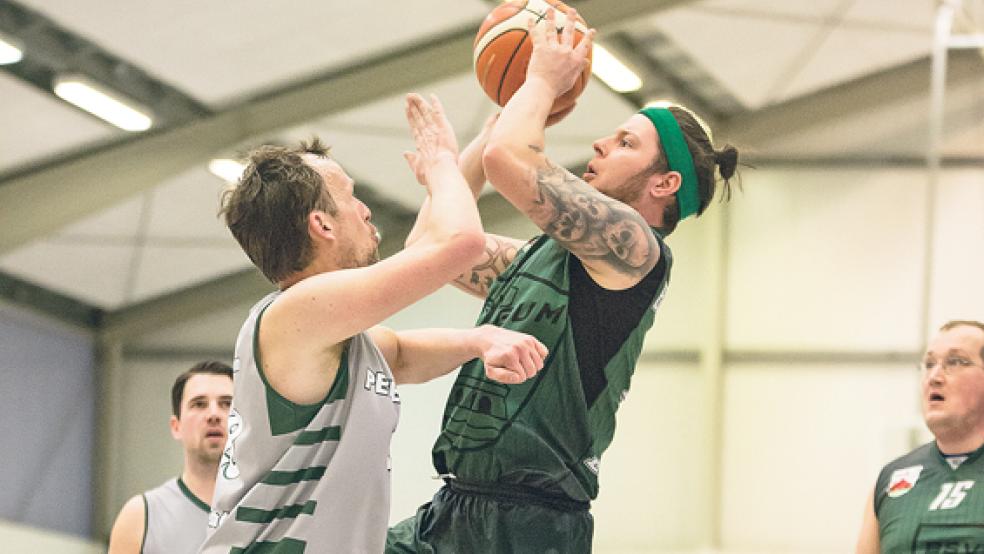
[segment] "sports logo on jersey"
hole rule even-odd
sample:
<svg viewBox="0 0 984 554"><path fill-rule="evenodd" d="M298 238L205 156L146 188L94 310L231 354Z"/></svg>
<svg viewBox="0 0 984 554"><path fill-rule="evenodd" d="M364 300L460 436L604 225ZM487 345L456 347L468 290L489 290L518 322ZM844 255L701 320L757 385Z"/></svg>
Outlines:
<svg viewBox="0 0 984 554"><path fill-rule="evenodd" d="M914 487L918 479L923 468L922 464L895 470L892 474L890 478L887 490L887 495L892 498L900 497L906 493Z"/></svg>

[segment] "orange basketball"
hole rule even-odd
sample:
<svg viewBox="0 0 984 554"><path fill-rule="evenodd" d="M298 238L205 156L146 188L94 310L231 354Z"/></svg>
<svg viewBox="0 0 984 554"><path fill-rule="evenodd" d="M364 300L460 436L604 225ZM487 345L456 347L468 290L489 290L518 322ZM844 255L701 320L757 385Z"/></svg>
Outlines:
<svg viewBox="0 0 984 554"><path fill-rule="evenodd" d="M556 9L556 22L559 27L566 22L566 5L558 0L511 0L494 8L482 23L474 41L473 52L474 67L479 81L486 94L500 106L504 106L525 80L532 51L532 43L527 31L527 21L532 18L543 19L549 7ZM591 75L591 52L588 51L588 62L572 88L557 98L550 113L556 113L572 105L583 91ZM584 20L579 16L575 26L575 45L582 40L588 29Z"/></svg>

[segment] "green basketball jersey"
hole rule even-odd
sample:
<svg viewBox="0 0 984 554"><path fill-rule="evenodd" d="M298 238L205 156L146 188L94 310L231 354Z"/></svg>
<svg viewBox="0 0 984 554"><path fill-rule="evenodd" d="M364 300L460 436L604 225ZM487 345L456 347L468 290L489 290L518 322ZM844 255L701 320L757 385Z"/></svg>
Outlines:
<svg viewBox="0 0 984 554"><path fill-rule="evenodd" d="M452 474L462 482L501 483L535 488L546 493L585 502L597 497L600 457L613 439L616 410L626 395L645 335L653 322L655 310L664 293L671 263L670 251L657 234L665 269L651 309L646 310L634 329L604 369L607 385L589 409L585 400L568 311L569 284L568 279L571 254L554 240L544 235L526 245L490 289L477 324L490 324L534 335L550 349L543 369L533 378L519 385L503 385L487 379L482 361L475 359L463 366L449 396L444 415L443 429L433 449L434 467L442 474Z"/></svg>
<svg viewBox="0 0 984 554"><path fill-rule="evenodd" d="M955 470L939 450L935 441L922 446L887 465L880 473L876 484L874 506L878 521L881 548L883 553L941 554L946 553L984 553L984 447L973 452Z"/></svg>

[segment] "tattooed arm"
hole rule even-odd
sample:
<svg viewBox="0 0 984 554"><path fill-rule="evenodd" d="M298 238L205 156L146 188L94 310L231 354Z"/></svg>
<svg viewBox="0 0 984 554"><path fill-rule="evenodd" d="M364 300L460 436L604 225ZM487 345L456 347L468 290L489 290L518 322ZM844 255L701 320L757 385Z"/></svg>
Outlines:
<svg viewBox="0 0 984 554"><path fill-rule="evenodd" d="M553 14L549 12L546 24L538 24L531 30L533 52L526 80L504 107L493 129L483 157L483 164L490 183L508 200L545 232L558 241L579 258L590 275L599 285L611 289L623 289L636 285L659 261L659 247L646 221L635 209L602 194L586 183L549 161L544 154L544 129L555 98L568 89L585 64L588 39L574 46L572 32L566 25L561 36L544 30L554 28Z"/></svg>
<svg viewBox="0 0 984 554"><path fill-rule="evenodd" d="M525 243L520 240L486 233L486 253L472 269L464 273L451 283L461 290L483 299L487 296L490 288L495 279L511 264L518 251Z"/></svg>

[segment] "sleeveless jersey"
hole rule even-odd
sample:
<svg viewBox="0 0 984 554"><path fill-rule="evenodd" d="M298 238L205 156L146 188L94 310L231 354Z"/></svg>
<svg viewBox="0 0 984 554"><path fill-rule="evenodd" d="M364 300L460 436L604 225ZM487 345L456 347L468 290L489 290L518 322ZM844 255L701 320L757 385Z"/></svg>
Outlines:
<svg viewBox="0 0 984 554"><path fill-rule="evenodd" d="M882 553L922 554L951 552L984 553L984 447L977 450L955 469L947 462L934 441L920 447L885 466L880 473L876 484L874 506L878 521Z"/></svg>
<svg viewBox="0 0 984 554"><path fill-rule="evenodd" d="M158 487L147 491L142 495L145 509L145 527L141 550L141 554L194 554L198 551L205 537L210 507L194 495L179 477L167 481Z"/></svg>
<svg viewBox="0 0 984 554"><path fill-rule="evenodd" d="M229 417L229 435L219 469L208 534L202 552L208 554L238 554L249 552L296 554L316 552L378 553L383 550L390 507L390 441L399 417L399 399L390 369L376 346L365 332L354 336L343 354L336 378L326 398L317 404L299 405L284 398L269 386L256 352L260 318L279 293L272 293L254 306L238 337L234 365L234 401Z"/></svg>
<svg viewBox="0 0 984 554"><path fill-rule="evenodd" d="M613 439L616 410L627 393L646 331L651 327L656 309L665 292L672 260L670 250L656 233L665 266L653 303L603 370L607 384L589 409L585 400L568 311L570 252L545 234L527 244L491 287L477 324L487 323L534 335L550 349L543 369L533 378L519 385L502 385L486 378L483 363L476 359L463 366L452 389L444 414L442 431L432 451L435 468L441 474L451 474L462 482L493 483L531 487L548 494L585 503L597 496L600 458Z"/></svg>

